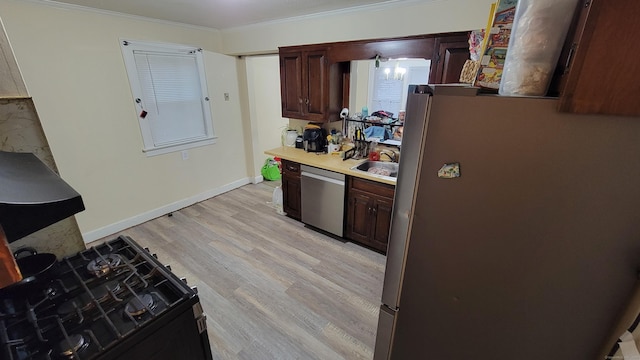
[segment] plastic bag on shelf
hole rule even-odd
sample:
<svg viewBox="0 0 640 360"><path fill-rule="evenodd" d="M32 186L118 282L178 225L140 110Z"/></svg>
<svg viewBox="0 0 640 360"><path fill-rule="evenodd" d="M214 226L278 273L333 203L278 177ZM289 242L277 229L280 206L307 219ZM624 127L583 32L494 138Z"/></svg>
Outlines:
<svg viewBox="0 0 640 360"><path fill-rule="evenodd" d="M545 96L553 74L570 24L577 4L577 0L519 0L508 46L509 50L505 59L499 91L500 95L519 96Z"/></svg>

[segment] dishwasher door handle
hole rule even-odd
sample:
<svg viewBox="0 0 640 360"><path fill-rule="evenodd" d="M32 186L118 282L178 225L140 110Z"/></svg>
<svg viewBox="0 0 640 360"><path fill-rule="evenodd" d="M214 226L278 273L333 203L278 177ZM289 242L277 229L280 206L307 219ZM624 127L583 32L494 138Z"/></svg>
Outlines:
<svg viewBox="0 0 640 360"><path fill-rule="evenodd" d="M342 186L345 186L345 181L331 178L316 174L308 172L302 171L300 176L305 176L311 178L331 183Z"/></svg>

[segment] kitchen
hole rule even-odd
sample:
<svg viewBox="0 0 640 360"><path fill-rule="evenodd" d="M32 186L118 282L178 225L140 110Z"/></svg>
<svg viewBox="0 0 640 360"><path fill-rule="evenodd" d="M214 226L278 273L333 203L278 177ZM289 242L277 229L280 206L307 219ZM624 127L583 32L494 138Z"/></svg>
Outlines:
<svg viewBox="0 0 640 360"><path fill-rule="evenodd" d="M341 27L373 21L377 15L383 24L385 15L378 12L337 15L324 22L318 19L290 24L278 24L257 29L233 29L222 32L203 30L68 9L62 10L30 2L2 1L2 17L30 93L33 97L61 174L83 195L88 210L76 216L85 241L89 242L255 180L264 159L262 151L279 145L280 126L286 125L286 119L281 119L279 105L270 95L278 92L277 56L249 56L237 59L215 53L230 54L273 53L278 46L294 44L443 32L480 28L484 25L488 2L449 1L417 4L392 10L406 20L395 26L352 26L346 36ZM196 43L208 50L211 94L230 93L231 102L220 100L215 126L220 137L217 147L189 150L189 159L183 160L179 155L147 158L140 153L138 128L134 121L130 121L132 109L117 39L134 33L141 38L180 43ZM272 132L261 131L264 124L278 122L283 125L270 126ZM102 72L95 72L96 63L105 65ZM240 106L241 101L248 101L248 106ZM264 38L254 35L264 32Z"/></svg>

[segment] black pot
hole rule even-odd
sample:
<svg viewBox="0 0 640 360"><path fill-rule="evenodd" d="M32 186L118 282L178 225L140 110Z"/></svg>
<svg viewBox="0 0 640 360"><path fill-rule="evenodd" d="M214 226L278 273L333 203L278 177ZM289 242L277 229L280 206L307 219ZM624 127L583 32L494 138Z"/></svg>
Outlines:
<svg viewBox="0 0 640 360"><path fill-rule="evenodd" d="M40 286L45 286L57 274L58 264L55 254L47 253L38 253L34 248L26 247L15 251L14 256L23 278L19 281L15 283L0 289L0 293L4 294L15 293L21 293L32 291ZM24 253L29 253L30 255L20 257Z"/></svg>

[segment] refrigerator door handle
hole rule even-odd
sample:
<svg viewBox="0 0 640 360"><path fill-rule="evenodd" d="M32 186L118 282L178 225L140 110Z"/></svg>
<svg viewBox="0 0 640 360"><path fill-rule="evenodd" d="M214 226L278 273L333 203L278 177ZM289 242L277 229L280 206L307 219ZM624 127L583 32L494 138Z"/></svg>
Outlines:
<svg viewBox="0 0 640 360"><path fill-rule="evenodd" d="M380 309L378 325L373 360L388 360L391 354L391 348L395 323L396 312L394 310L390 309L383 304Z"/></svg>
<svg viewBox="0 0 640 360"><path fill-rule="evenodd" d="M413 145L402 148L402 158L400 162L392 212L392 216L382 297L382 303L393 309L397 309L399 305L401 288L409 236L412 223L412 216L414 199L423 153L423 144L425 140L427 131L430 99L430 95L425 88L412 85L415 89L410 89L407 101L406 123L403 138L403 142Z"/></svg>

